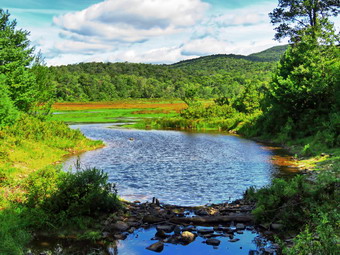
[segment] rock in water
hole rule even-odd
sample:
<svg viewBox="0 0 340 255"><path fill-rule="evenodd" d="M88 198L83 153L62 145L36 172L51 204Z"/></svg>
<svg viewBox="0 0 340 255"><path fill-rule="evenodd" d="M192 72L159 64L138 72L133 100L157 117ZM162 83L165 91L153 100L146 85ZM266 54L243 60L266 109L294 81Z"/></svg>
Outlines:
<svg viewBox="0 0 340 255"><path fill-rule="evenodd" d="M194 234L188 231L183 231L185 232L181 233L181 238L184 243L188 244L194 241L196 237Z"/></svg>
<svg viewBox="0 0 340 255"><path fill-rule="evenodd" d="M210 245L217 246L220 244L220 240L211 238L206 240L206 244Z"/></svg>
<svg viewBox="0 0 340 255"><path fill-rule="evenodd" d="M129 227L129 225L122 221L118 221L112 225L112 229L115 231L123 232L127 230Z"/></svg>
<svg viewBox="0 0 340 255"><path fill-rule="evenodd" d="M160 231L161 230L167 233L172 233L170 232L174 231L175 227L174 225L157 225L156 227L157 231Z"/></svg>
<svg viewBox="0 0 340 255"><path fill-rule="evenodd" d="M241 223L237 223L239 224L236 224L236 229L239 230L244 230L245 229L245 225Z"/></svg>
<svg viewBox="0 0 340 255"><path fill-rule="evenodd" d="M197 231L198 233L203 235L208 234L214 233L214 230L213 229L209 229L205 228L206 229L198 229Z"/></svg>
<svg viewBox="0 0 340 255"><path fill-rule="evenodd" d="M146 249L156 252L161 252L164 248L164 243L162 242L158 242L156 243L155 243L147 247Z"/></svg>

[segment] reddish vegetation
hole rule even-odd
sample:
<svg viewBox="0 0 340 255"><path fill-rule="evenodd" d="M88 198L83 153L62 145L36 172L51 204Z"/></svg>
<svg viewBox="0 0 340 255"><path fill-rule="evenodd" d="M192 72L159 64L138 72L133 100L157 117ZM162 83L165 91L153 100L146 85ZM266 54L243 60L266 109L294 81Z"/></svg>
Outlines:
<svg viewBox="0 0 340 255"><path fill-rule="evenodd" d="M104 109L136 109L155 108L161 111L166 111L168 112L173 111L177 112L184 108L186 108L186 104L181 102L175 102L173 103L165 102L139 101L116 101L114 102L98 102L76 103L57 103L53 105L53 110L81 110Z"/></svg>

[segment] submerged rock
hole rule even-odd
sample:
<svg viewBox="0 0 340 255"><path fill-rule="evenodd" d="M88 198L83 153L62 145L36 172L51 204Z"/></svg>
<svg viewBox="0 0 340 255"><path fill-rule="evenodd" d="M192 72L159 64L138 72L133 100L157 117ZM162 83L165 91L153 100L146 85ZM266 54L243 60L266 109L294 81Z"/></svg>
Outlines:
<svg viewBox="0 0 340 255"><path fill-rule="evenodd" d="M156 252L161 252L164 248L164 243L162 242L158 242L156 243L155 243L147 247L146 249Z"/></svg>
<svg viewBox="0 0 340 255"><path fill-rule="evenodd" d="M167 233L170 233L174 231L175 227L174 225L157 225L156 227L157 231L163 231Z"/></svg>
<svg viewBox="0 0 340 255"><path fill-rule="evenodd" d="M204 229L198 229L197 231L199 234L204 235L214 233L214 231L215 230L206 228Z"/></svg>
<svg viewBox="0 0 340 255"><path fill-rule="evenodd" d="M221 241L220 240L211 238L212 239L208 239L206 240L206 244L210 245L217 246L219 245Z"/></svg>

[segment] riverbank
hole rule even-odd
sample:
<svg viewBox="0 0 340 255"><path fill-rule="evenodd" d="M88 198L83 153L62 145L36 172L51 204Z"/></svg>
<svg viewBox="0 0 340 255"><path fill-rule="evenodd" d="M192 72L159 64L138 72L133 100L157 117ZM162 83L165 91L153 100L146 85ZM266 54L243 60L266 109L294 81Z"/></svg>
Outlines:
<svg viewBox="0 0 340 255"><path fill-rule="evenodd" d="M227 204L213 205L214 206L201 207L201 212L198 212L197 208L183 207L179 207L167 205L163 205L155 203L151 204L149 203L145 204L135 203L126 203L125 205L126 209L124 209L120 212L116 212L114 216L106 216L103 214L96 221L92 222L92 227L89 227L89 224L84 224L87 225L85 229L76 231L69 229L64 229L61 233L55 228L53 228L53 231L48 231L51 233L55 233L59 235L71 237L69 235L71 232L73 236L72 238L91 240L95 242L103 242L107 244L121 238L126 236L126 233L132 232L131 227L119 233L116 233L111 229L108 231L101 231L106 228L106 223L110 222L111 225L120 222L133 222L131 219L132 216L137 214L142 219L137 220L142 224L134 226L136 232L144 223L147 227L153 226L157 230L156 226L161 225L167 225L178 226L183 225L184 228L180 227L181 233L186 232L185 225L195 225L199 226L208 224L209 225L217 227L222 223L225 228L231 227L231 221L234 221L234 225L235 224L243 222L242 218L235 218L235 215L231 215L226 208L232 209L231 213L242 213L236 217L242 216L246 218L251 223L247 226L254 226L254 220L256 220L255 216L250 215L250 209L254 209L254 205L255 203L254 196L250 198L251 202L246 202L244 205L248 207L246 212L244 212L243 208L231 207ZM11 194L14 200L8 200L14 207L10 208L10 210L3 209L1 212L1 218L5 223L1 226L3 226L2 231L12 234L12 236L14 232L16 235L12 241L12 243L7 247L11 247L13 254L21 254L13 252L15 248L25 243L29 238L29 231L27 231L27 224L26 220L33 220L28 218L24 219L22 217L23 214L19 213L15 213L15 210L21 209L23 208L17 205L26 201L22 200L26 197L24 195L21 191L22 184L23 182L16 180L15 174L12 178L5 177L2 182L2 188L7 188L12 185L13 189L16 189ZM335 172L337 165L339 168L339 158L336 153L332 155L329 154L320 156L323 160L323 162L319 168L327 169ZM26 138L35 140L40 141L41 137L38 140L35 136L39 136L37 130L33 130L29 128L29 123L36 126L32 119L25 124L21 123L20 126L26 130L21 132L18 127L14 128L18 133L16 134L21 134L21 137L25 137L24 133L26 131L35 135L32 138L31 135L26 136ZM278 218L277 221L273 222L270 220L266 220L265 224L257 222L256 224L261 224L265 228L269 228L264 231L270 231L271 225L279 224L283 225L282 220ZM184 238L183 236L179 237L174 232L169 236L169 240L162 239L157 241L165 243L170 240L172 242L178 241L180 243L184 241L180 238ZM77 140L79 141L85 138L81 135L82 136L75 135L74 132L70 139L75 141ZM215 229L212 236L201 237L206 241L209 239L216 239L213 235L218 235L217 231ZM52 141L44 141L52 138L50 137L57 134L52 133L44 138L41 143L48 143ZM40 182L45 182L41 175L37 175L35 180L39 183ZM292 198L297 196L301 197L304 192L300 193L293 193ZM230 236L225 236L226 234L230 235L232 233L222 233L225 235L220 238L230 238ZM11 178L17 183L14 186L14 181L12 184L8 183ZM296 232L288 238L292 243L292 237L298 233ZM319 192L322 196L325 192L318 188ZM186 213L189 213L189 216L195 216L191 219L188 219ZM68 148L66 151L71 151L75 152L77 150ZM311 175L312 183L315 179L315 175ZM287 194L283 194L285 200L290 201L287 198ZM279 208L283 206L283 203L278 205L274 205ZM14 222L16 226L23 226L18 228L13 228ZM193 235L198 235L197 228L195 233L193 230ZM280 189L285 190L284 186L280 185ZM280 193L276 193L275 196L280 197ZM307 206L311 205L307 200L306 205ZM167 217L163 218L164 211L166 216ZM147 213L142 215L141 211ZM217 243L217 241L207 241L209 242L213 242ZM12 147L12 148L15 153L15 147ZM215 236L218 240L220 236ZM65 130L66 134L70 131ZM228 215L224 214L225 212L229 213ZM193 236L186 233L185 235ZM329 182L326 186L330 183L335 183L333 182ZM115 238L114 234L118 234ZM87 218L82 218L83 221ZM8 246L8 239L3 241L7 241ZM6 137L12 137L7 135L6 135ZM85 150L87 148L81 147ZM17 175L16 176L21 177L25 177ZM148 218L144 216L149 215ZM88 146L87 149L91 149ZM304 172L310 172L309 170ZM52 173L50 172L44 172L47 173ZM163 221L158 221L161 219ZM61 134L64 132L60 132ZM15 142L12 144L16 144ZM306 194L309 192L305 192ZM8 214L12 214L11 216ZM23 163L24 161L20 162ZM108 232L105 234L103 233Z"/></svg>
<svg viewBox="0 0 340 255"><path fill-rule="evenodd" d="M60 169L59 164L65 156L99 148L103 146L102 141L93 141L86 138L78 130L72 130L63 123L51 121L41 121L33 117L22 115L20 119L13 125L0 129L0 234L1 238L0 247L0 254L22 254L24 247L31 238L31 232L46 220L46 214L39 214L40 203L46 198L50 196L60 182L58 179ZM35 206L29 204L30 201L35 203Z"/></svg>

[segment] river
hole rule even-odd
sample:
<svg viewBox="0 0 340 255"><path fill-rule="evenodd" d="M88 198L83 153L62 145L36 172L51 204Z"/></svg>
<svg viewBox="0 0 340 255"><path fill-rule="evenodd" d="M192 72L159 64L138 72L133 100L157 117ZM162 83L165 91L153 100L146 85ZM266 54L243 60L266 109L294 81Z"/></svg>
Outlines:
<svg viewBox="0 0 340 255"><path fill-rule="evenodd" d="M218 133L205 133L173 131L125 129L109 124L90 124L88 125L71 125L72 129L80 129L87 137L104 141L107 146L98 150L86 152L79 156L81 164L85 167L95 167L103 170L108 174L110 182L116 183L119 195L123 198L130 201L138 200L142 202L157 197L160 201L165 203L190 206L226 202L241 198L245 190L250 186L261 187L269 184L274 177L284 174L282 168L272 164L271 159L274 153L265 147L253 141L242 138L238 136ZM65 170L74 168L78 155L67 159L64 165Z"/></svg>

